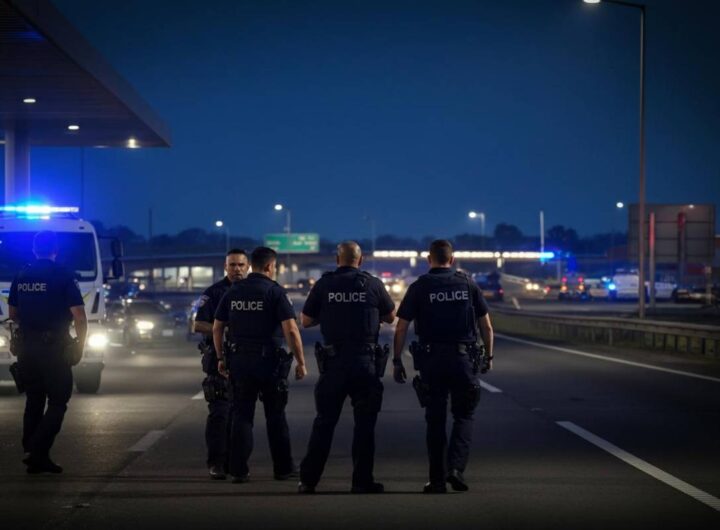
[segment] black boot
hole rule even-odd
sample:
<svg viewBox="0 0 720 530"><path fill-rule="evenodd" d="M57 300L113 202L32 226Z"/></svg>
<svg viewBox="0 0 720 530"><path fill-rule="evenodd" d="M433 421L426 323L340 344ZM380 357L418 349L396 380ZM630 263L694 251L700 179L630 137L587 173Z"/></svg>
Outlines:
<svg viewBox="0 0 720 530"><path fill-rule="evenodd" d="M469 488L465 480L463 475L460 471L456 469L452 469L448 474L446 480L451 486L453 490L461 492L468 491Z"/></svg>

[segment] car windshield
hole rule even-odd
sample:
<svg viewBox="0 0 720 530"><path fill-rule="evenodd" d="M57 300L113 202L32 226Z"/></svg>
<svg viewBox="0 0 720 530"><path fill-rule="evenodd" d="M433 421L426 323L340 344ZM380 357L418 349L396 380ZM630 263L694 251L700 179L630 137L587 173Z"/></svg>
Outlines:
<svg viewBox="0 0 720 530"><path fill-rule="evenodd" d="M56 232L59 250L56 262L75 272L81 281L87 281L94 280L97 276L97 262L95 241L91 233ZM27 264L36 260L32 251L34 232L20 231L22 232L0 232L0 281L8 282L13 280L19 271Z"/></svg>
<svg viewBox="0 0 720 530"><path fill-rule="evenodd" d="M128 308L128 312L130 315L137 316L144 315L142 316L162 315L166 313L166 310L162 306L155 304L147 304L142 303L138 304L130 304Z"/></svg>

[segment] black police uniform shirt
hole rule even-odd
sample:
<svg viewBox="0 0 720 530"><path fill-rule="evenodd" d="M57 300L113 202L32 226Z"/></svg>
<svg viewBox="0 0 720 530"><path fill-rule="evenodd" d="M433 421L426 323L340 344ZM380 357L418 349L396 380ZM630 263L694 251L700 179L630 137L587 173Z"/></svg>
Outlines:
<svg viewBox="0 0 720 530"><path fill-rule="evenodd" d="M67 269L48 259L40 259L24 268L12 282L8 301L9 305L17 308L21 327L24 331L35 332L54 332L60 334L66 334L72 321L71 307L84 306L84 301L73 273Z"/></svg>
<svg viewBox="0 0 720 530"><path fill-rule="evenodd" d="M475 342L477 338L477 320L488 313L488 307L477 284L465 274L448 268L432 268L428 273L421 276L410 286L398 310L397 317L407 321L414 321L416 334L422 343L445 342Z"/></svg>
<svg viewBox="0 0 720 530"><path fill-rule="evenodd" d="M222 298L215 314L215 319L227 323L229 330L229 336L231 341L242 344L265 345L279 347L282 343L283 337L281 322L291 319L295 319L295 312L286 292L280 285L263 274L251 273L245 280L235 283Z"/></svg>
<svg viewBox="0 0 720 530"><path fill-rule="evenodd" d="M326 345L349 343L377 343L380 325L380 318L392 312L394 308L394 304L381 281L368 273L351 266L341 266L333 272L324 274L313 287L308 296L303 309L305 315L320 322L321 332Z"/></svg>
<svg viewBox="0 0 720 530"><path fill-rule="evenodd" d="M199 300L195 321L213 324L216 311L222 298L233 284L226 275L223 279L213 284L205 290ZM207 346L214 351L214 347L213 340L211 335L204 335L202 341Z"/></svg>

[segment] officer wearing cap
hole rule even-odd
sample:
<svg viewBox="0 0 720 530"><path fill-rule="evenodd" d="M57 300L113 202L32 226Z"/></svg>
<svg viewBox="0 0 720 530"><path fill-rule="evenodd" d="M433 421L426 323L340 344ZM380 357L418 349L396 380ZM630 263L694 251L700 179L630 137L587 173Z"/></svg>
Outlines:
<svg viewBox="0 0 720 530"><path fill-rule="evenodd" d="M232 391L232 426L229 470L235 484L249 481L248 461L253 448L253 422L256 402L259 397L264 406L268 438L276 480L298 477L292 458L289 431L285 413L288 396L287 377L292 357L280 347L284 337L296 361L295 379L302 379L306 374L302 343L293 308L284 289L271 278L275 277L277 256L275 251L266 247L258 247L251 254L252 273L245 280L235 283L223 297L216 311L213 327L214 344L218 359L218 370L223 375L229 375ZM228 331L227 344L223 344L223 334L227 325Z"/></svg>
<svg viewBox="0 0 720 530"><path fill-rule="evenodd" d="M429 460L429 481L424 488L424 493L446 493L446 481L457 491L467 491L468 487L463 475L468 460L471 441L473 415L480 398L480 388L478 376L477 349L478 328L486 350L485 370L492 369L493 333L487 305L478 286L465 274L453 270L453 248L448 240L435 240L430 246L428 259L431 269L410 286L398 310L398 320L394 340L394 379L404 384L406 376L401 357L410 322L414 321L419 344L414 344L414 360L421 377L413 383L422 389L417 391L426 410L427 431L426 435ZM453 425L448 445L446 426L448 395L450 396Z"/></svg>
<svg viewBox="0 0 720 530"><path fill-rule="evenodd" d="M352 449L353 466L352 493L381 493L385 490L382 484L374 481L373 472L375 441L374 432L378 413L381 407L383 388L378 370L383 370L388 357L386 353L381 366L376 366L376 358L383 353L377 347L380 322L392 323L395 317L394 304L380 280L359 269L362 263L361 249L355 241L346 241L337 246L337 269L324 275L313 287L302 310L303 328L319 324L325 346L318 346L319 364L323 365L315 390L316 414L306 456L301 463L299 493L314 493L328 457L335 427L339 419L345 399L350 396L354 412L355 424Z"/></svg>
<svg viewBox="0 0 720 530"><path fill-rule="evenodd" d="M87 323L83 299L72 272L54 262L59 252L55 232L41 231L34 238L33 251L37 259L22 270L11 284L8 303L10 319L19 324L20 341L17 353L20 378L26 390L26 403L23 421L23 446L27 455L23 461L29 474L46 473L61 473L63 469L52 461L49 454L55 439L60 430L72 391L73 381L71 366L80 361L87 333ZM76 340L70 339L69 330L70 322L74 322Z"/></svg>
<svg viewBox="0 0 720 530"><path fill-rule="evenodd" d="M212 331L215 313L223 296L230 288L233 283L245 279L249 270L249 261L246 252L240 249L232 249L227 252L224 265L225 277L206 289L200 298L193 326L193 331L204 335L199 347L202 353L202 367L206 377L203 383L203 388L208 405L208 413L205 429L205 436L207 451L207 464L210 477L216 480L225 480L229 461L228 447L230 435L230 425L231 403L228 392L228 380L219 374L217 364L217 355L213 344Z"/></svg>

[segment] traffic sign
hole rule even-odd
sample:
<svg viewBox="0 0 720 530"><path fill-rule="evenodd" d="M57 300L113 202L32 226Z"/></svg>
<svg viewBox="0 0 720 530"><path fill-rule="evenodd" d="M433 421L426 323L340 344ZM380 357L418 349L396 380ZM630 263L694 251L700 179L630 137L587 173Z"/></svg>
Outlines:
<svg viewBox="0 0 720 530"><path fill-rule="evenodd" d="M319 234L315 233L277 233L275 234L266 234L264 237L264 245L280 253L319 253Z"/></svg>

